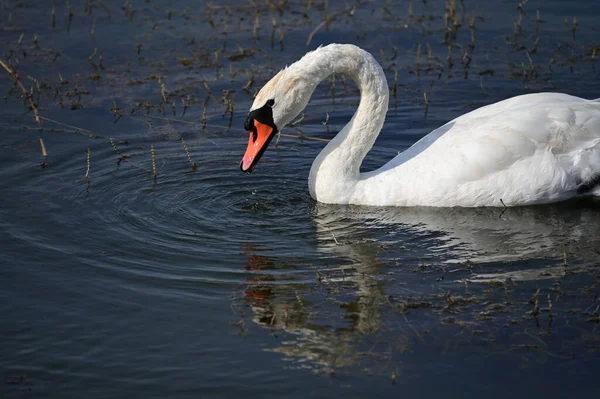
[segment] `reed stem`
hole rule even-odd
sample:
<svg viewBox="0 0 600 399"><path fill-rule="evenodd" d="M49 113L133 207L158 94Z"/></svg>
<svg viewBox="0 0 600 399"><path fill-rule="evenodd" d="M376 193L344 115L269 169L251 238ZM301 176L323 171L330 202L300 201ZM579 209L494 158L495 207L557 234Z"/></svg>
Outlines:
<svg viewBox="0 0 600 399"><path fill-rule="evenodd" d="M92 149L88 148L87 157L87 170L85 175L85 179L88 179L91 167L91 150Z"/></svg>
<svg viewBox="0 0 600 399"><path fill-rule="evenodd" d="M192 158L189 150L184 139L182 137L181 139L182 143L192 168L192 170L196 170L197 166L197 165L193 160Z"/></svg>

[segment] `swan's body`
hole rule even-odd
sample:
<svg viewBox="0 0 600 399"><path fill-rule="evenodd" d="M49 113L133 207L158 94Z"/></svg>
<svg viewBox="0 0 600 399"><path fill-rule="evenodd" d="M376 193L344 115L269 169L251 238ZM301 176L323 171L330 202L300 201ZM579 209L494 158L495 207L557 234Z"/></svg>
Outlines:
<svg viewBox="0 0 600 399"><path fill-rule="evenodd" d="M522 95L480 108L459 117L432 132L377 170L360 174L360 166L382 128L388 107L388 88L385 76L380 66L370 54L355 46L333 44L308 53L301 59L282 71L263 87L255 99L249 118L264 108L269 99L270 124L275 128L289 123L305 106L318 83L333 73L345 73L355 81L361 92L360 104L352 119L321 152L313 163L309 177L309 190L313 198L323 203L386 206L512 206L555 202L582 195L600 195L600 101L583 99L564 94L548 93ZM248 150L242 165L243 170L251 172L262 152L255 158L248 155L253 142L251 134Z"/></svg>

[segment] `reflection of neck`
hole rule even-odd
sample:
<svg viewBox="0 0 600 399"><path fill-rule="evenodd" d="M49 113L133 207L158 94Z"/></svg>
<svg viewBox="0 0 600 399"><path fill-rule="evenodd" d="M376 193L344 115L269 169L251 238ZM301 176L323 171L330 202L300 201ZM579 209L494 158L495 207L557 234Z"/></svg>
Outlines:
<svg viewBox="0 0 600 399"><path fill-rule="evenodd" d="M388 88L384 72L375 59L368 53L352 45L329 45L306 55L300 62L295 64L310 81L316 84L334 73L344 73L355 81L361 93L361 99L357 110L351 120L321 152L315 160L310 171L309 186L312 196L320 201L342 203L348 201L360 177L360 165L376 139L383 125L388 107Z"/></svg>

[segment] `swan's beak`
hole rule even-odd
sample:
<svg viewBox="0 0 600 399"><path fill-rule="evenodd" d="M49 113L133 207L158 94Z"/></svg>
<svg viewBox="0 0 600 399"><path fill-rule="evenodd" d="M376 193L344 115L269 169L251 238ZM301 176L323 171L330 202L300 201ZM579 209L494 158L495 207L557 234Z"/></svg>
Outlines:
<svg viewBox="0 0 600 399"><path fill-rule="evenodd" d="M240 167L243 172L251 173L260 159L276 132L274 128L268 125L262 123L255 119L253 120L254 125L251 131L250 130L248 145L247 149L240 164Z"/></svg>

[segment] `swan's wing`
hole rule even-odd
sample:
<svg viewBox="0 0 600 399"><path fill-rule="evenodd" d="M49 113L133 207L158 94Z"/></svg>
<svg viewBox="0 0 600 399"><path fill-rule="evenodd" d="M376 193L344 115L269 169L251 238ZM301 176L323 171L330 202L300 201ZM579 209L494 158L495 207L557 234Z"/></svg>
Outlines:
<svg viewBox="0 0 600 399"><path fill-rule="evenodd" d="M533 95L520 96L481 108L459 117L431 133L386 165L384 169L392 169L413 159L420 158L418 164L424 166L422 173L434 173L441 179L445 179L457 184L480 180L490 175L510 171L527 174L530 161L538 161L546 170L529 171L541 177L562 171L566 174L570 184L576 185L600 173L600 102L586 100L562 94L541 93ZM548 154L550 164L541 164Z"/></svg>
<svg viewBox="0 0 600 399"><path fill-rule="evenodd" d="M516 97L481 108L459 117L427 135L413 146L379 169L362 175L361 203L383 203L392 205L471 206L511 204L530 204L557 201L588 192L600 195L600 102L586 100L562 94L544 93Z"/></svg>

